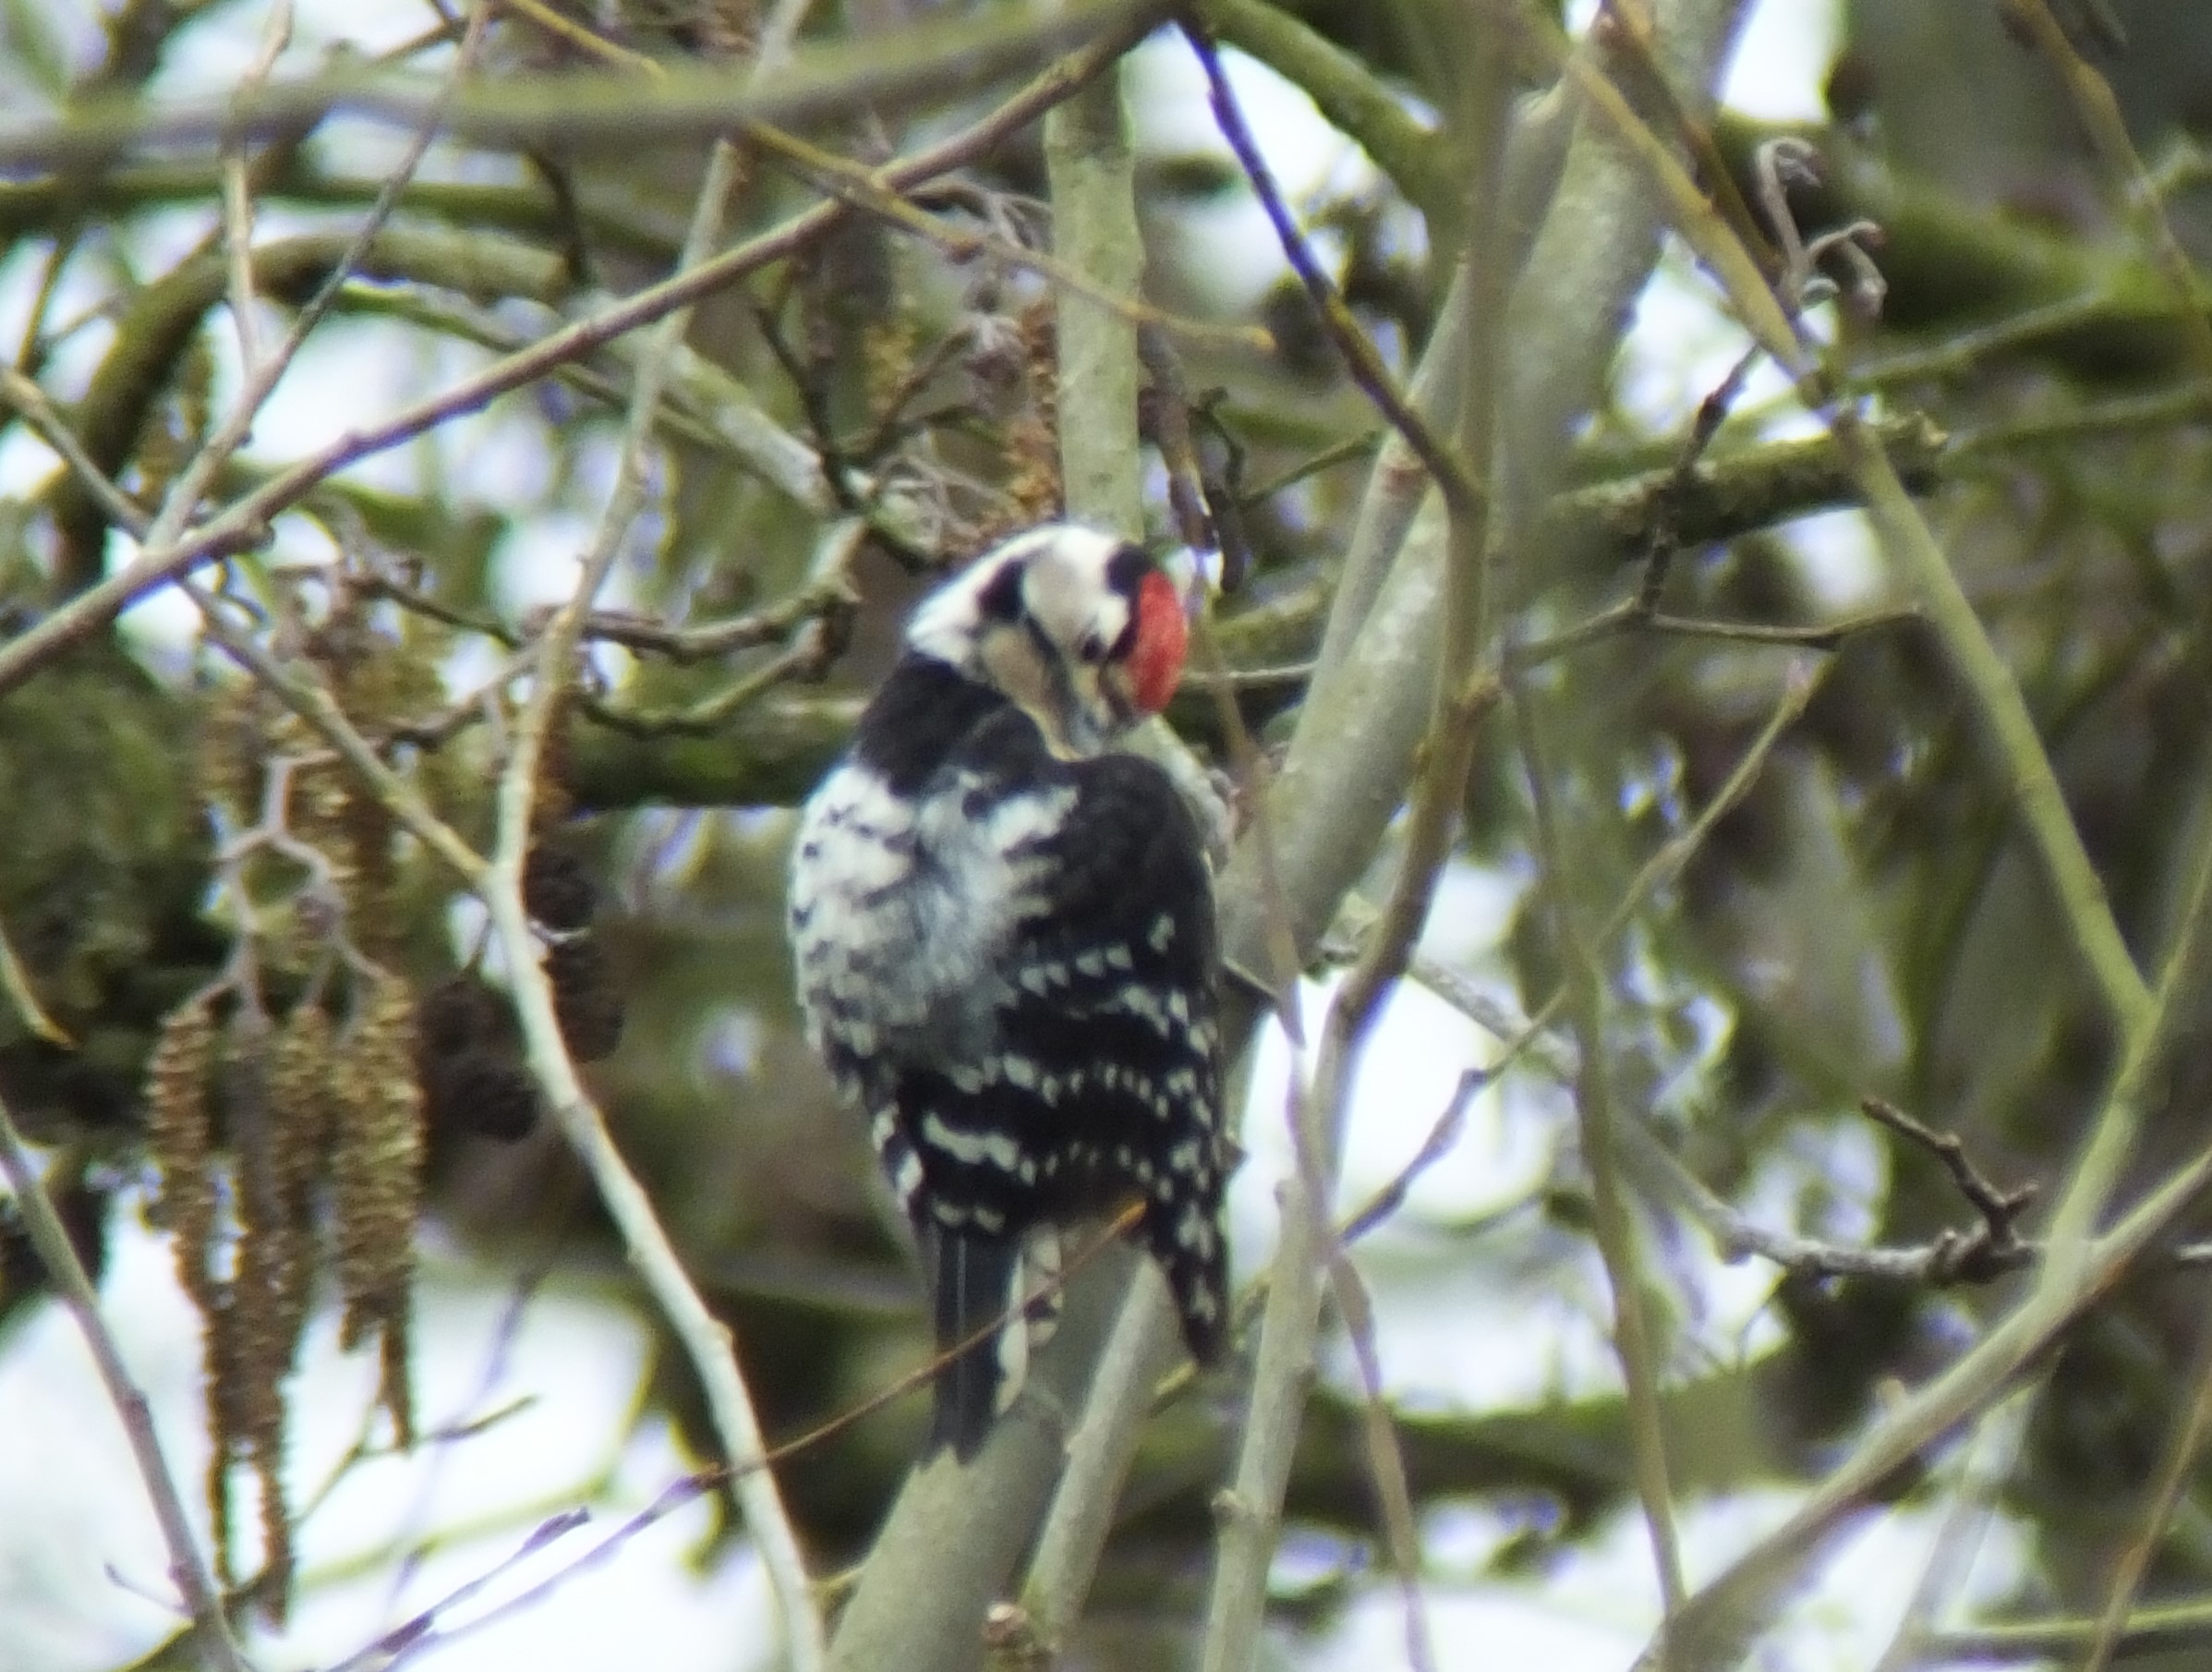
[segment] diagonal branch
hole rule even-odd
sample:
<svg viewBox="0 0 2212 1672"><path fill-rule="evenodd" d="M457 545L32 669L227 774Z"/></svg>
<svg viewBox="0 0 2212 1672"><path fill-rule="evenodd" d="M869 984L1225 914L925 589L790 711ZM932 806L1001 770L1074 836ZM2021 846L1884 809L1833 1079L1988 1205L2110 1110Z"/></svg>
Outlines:
<svg viewBox="0 0 2212 1672"><path fill-rule="evenodd" d="M1360 1053L1383 1002L1405 972L1452 849L1481 720L1499 695L1496 683L1478 676L1490 611L1491 498L1477 478L1492 470L1497 436L1502 302L1507 287L1504 249L1469 248L1463 275L1470 320L1463 346L1469 387L1456 392L1458 421L1447 443L1408 405L1300 236L1260 157L1210 38L1188 24L1185 31L1207 75L1216 120L1268 212L1288 259L1325 319L1353 376L1430 472L1447 512L1436 655L1422 670L1429 684L1424 764L1415 785L1397 872L1377 929L1330 1006L1310 1098L1293 1094L1291 1114L1297 1169L1284 1190L1282 1226L1256 1352L1252 1400L1222 1527L1203 1653L1208 1672L1232 1672L1253 1659L1318 1326L1322 1283L1336 1272L1351 1318L1365 1311L1334 1230L1331 1208ZM1469 240L1501 225L1510 101L1502 30L1493 30L1469 68ZM1398 1459L1382 1437L1371 1448L1381 1496L1393 1502ZM1408 1641L1417 1656L1424 1646L1423 1617L1408 1573Z"/></svg>
<svg viewBox="0 0 2212 1672"><path fill-rule="evenodd" d="M100 1315L97 1292L34 1169L22 1138L5 1106L0 1106L0 1173L6 1176L32 1243L77 1324L127 1437L171 1557L171 1575L190 1611L203 1650L220 1672L248 1672L248 1663L232 1629L212 1571L195 1539L189 1518L162 1451L147 1399L130 1377L115 1339Z"/></svg>
<svg viewBox="0 0 2212 1672"><path fill-rule="evenodd" d="M535 683L514 729L513 749L497 788L497 840L483 891L496 937L504 954L528 1062L554 1120L590 1174L644 1280L700 1377L715 1425L733 1471L731 1487L779 1604L792 1662L797 1672L815 1672L824 1662L823 1632L797 1539L770 1470L747 1466L766 1450L757 1416L736 1360L731 1331L708 1310L576 1071L562 1033L551 987L523 897L536 794L549 735L565 704L583 626L646 498L647 449L671 363L690 321L689 309L678 309L660 321L638 369L612 491L573 596L550 623L538 648ZM724 205L740 171L738 151L725 140L710 154L679 270L703 263L719 236ZM776 68L808 0L780 0L749 79Z"/></svg>
<svg viewBox="0 0 2212 1672"><path fill-rule="evenodd" d="M1411 405L1299 232L1229 84L1213 37L1203 23L1185 18L1181 30L1206 74L1211 105L1217 124L1274 228L1286 257L1316 309L1351 379L1414 452L1441 491L1455 520L1481 523L1487 496L1463 459Z"/></svg>

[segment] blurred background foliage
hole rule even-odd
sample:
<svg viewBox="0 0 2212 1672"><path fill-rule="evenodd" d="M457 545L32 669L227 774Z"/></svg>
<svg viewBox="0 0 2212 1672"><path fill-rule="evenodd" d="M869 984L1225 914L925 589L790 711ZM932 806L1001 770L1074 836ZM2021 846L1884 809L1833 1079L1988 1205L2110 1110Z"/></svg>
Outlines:
<svg viewBox="0 0 2212 1672"><path fill-rule="evenodd" d="M543 845L587 882L594 991L619 995L622 1028L592 1083L690 1268L731 1323L770 1435L792 1435L866 1398L921 1352L910 1273L864 1149L794 1029L780 911L787 820L891 654L900 612L934 572L1055 507L1051 288L1002 256L1049 237L1037 133L1024 129L914 200L974 245L931 244L860 215L707 301L671 389L651 509L617 571L620 610L663 627L760 617L748 648L695 657L605 623L550 775ZM1909 619L1850 630L1825 652L1634 626L1552 658L1535 676L1579 902L1596 921L1744 758L1794 666L1830 665L1753 787L1606 951L1614 1070L1626 1109L1725 1198L1783 1169L1800 1230L1914 1245L1973 1217L1928 1155L1853 1131L1859 1098L1880 1095L1957 1137L1998 1183L2056 1182L2102 1095L2113 1041L1934 636ZM1793 200L1807 229L1871 219L1890 294L1880 320L1842 319L1835 364L1878 410L1956 571L2023 686L2126 936L2146 967L2166 945L2192 860L2212 838L2212 367L2193 363L2175 293L2090 149L2055 74L1989 0L1849 0L1816 142L1825 178ZM141 1210L147 1061L163 1018L233 963L240 938L326 937L296 870L226 878L220 754L262 760L305 745L175 613L147 612L0 696L0 927L66 1047L0 1012L0 1083L96 1264L104 1216ZM605 481L634 357L616 345L313 491L222 576L283 652L357 672L348 710L465 832L486 830L506 661L563 587ZM1182 386L1228 552L1214 627L1246 725L1264 741L1295 711L1379 430L1291 280L1223 243L1246 188L1218 149L1142 76L1130 83L1151 302L1181 317ZM696 181L697 143L562 142L514 153L438 146L300 365L297 413L416 397L671 263ZM0 181L0 345L126 490L153 503L237 386L215 154L187 144ZM1777 1282L1755 1348L1702 1318L1711 1245L1656 1200L1648 1206L1675 1484L1693 1499L1812 1478L1892 1378L1926 1376L2008 1292L1795 1276ZM1220 36L1302 86L1369 161L1327 169L1300 203L1358 319L1401 370L1427 337L1458 185L1427 6L1203 5ZM2151 1264L2073 1334L2044 1383L2004 1503L2034 1533L2021 1610L2091 1607L2142 1521L2150 1472L2202 1361L2203 1277ZM1671 509L1680 539L1658 599L1669 617L1809 629L1888 601L1892 584L1844 521L1843 478L1781 397L1755 382ZM1619 1398L1579 1388L1505 1408L1469 1407L1442 1388L1397 1414L1417 1505L1535 1504L1487 1559L1493 1572L1541 1570L1626 1500L1630 1468ZM554 1261L621 1269L583 1177L511 1077L442 1096L429 1065L427 1210L497 1287ZM1466 1279L1538 1315L1590 1305L1587 1200L1564 1091L1526 1066L1517 1103L1552 1156L1517 1210L1404 1213L1372 1246L1384 1306ZM1636 594L1690 408L1638 398L1626 375L1577 447L1557 572L1523 578L1513 637L1538 642ZM1101 1594L1100 1664L1144 1665L1203 1572L1237 1400L1226 1385L1176 1402L1148 1442ZM47 112L193 87L257 28L244 6L133 0L100 16L10 0L0 73L15 110ZM2193 260L2212 240L2212 37L2191 6L2114 0L2060 10L2113 86L2162 208ZM272 321L321 282L381 179L384 139L311 121L254 153L258 288ZM97 502L30 441L16 403L0 515L0 621L20 632L95 582L124 551ZM1537 1012L1560 969L1534 894L1525 770L1503 725L1487 736L1465 814L1466 861L1515 891L1504 939L1457 959L1499 1007ZM1284 1591L1287 1622L1324 1619L1360 1586L1376 1521L1346 1380L1318 1390L1291 1484L1291 1514L1341 1554L1337 1583ZM781 1472L803 1531L828 1563L861 1554L916 1439L911 1399L793 1459ZM376 951L433 1011L478 954L477 921L420 853L386 833L407 883L384 896ZM741 1L674 14L572 15L628 50L675 62L743 57L758 20ZM2146 1124L2138 1184L2202 1142L2212 1030L2201 1030ZM502 15L486 77L617 68L525 13ZM867 109L812 137L872 163L983 104ZM2193 1494L2159 1544L2149 1594L2194 1596L2212 1579L2211 1504ZM814 203L814 188L760 160L731 208L741 238ZM219 484L239 492L308 448L272 413ZM819 6L809 39L889 33L906 7ZM1227 763L1214 695L1197 680L1171 718L1203 755ZM317 1002L313 948L265 961L274 1009ZM1724 111L1716 151L1742 175L1773 126ZM8 1241L0 1307L36 1301L35 1261ZM709 1447L680 1354L656 1393ZM451 48L429 6L400 61L435 66Z"/></svg>

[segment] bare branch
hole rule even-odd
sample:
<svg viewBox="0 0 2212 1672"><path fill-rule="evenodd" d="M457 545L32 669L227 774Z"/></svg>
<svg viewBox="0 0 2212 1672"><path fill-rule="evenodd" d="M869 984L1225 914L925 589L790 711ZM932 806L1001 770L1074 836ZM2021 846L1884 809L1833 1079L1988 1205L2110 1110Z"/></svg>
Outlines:
<svg viewBox="0 0 2212 1672"><path fill-rule="evenodd" d="M1352 1087L1362 1047L1384 999L1402 975L1450 854L1481 720L1500 691L1478 668L1490 627L1491 497L1482 484L1494 466L1505 262L1502 249L1470 248L1463 275L1471 319L1463 345L1469 382L1455 393L1456 432L1443 441L1399 392L1297 230L1253 141L1210 37L1188 21L1184 30L1207 76L1215 119L1274 224L1286 254L1328 326L1352 376L1430 473L1447 513L1435 659L1420 670L1429 683L1429 719L1399 866L1376 931L1331 1004L1310 1096L1294 1064L1289 1115L1297 1167L1284 1188L1282 1225L1256 1351L1251 1408L1220 1525L1219 1557L1209 1598L1202 1664L1214 1672L1246 1666L1255 1654L1268 1564L1278 1530L1318 1324L1319 1290L1339 1258L1331 1213ZM1466 102L1470 155L1468 222L1477 240L1501 225L1510 100L1501 6L1483 14L1489 35L1474 51ZM1270 892L1268 924L1278 942L1294 935L1279 893ZM1391 1446L1372 1447L1385 1500L1399 1463ZM1281 1004L1292 1045L1299 1044L1293 1002ZM1409 1597L1409 1630L1419 1646L1420 1612ZM1271 842L1260 848L1274 884Z"/></svg>
<svg viewBox="0 0 2212 1672"><path fill-rule="evenodd" d="M223 165L224 236L230 267L230 307L239 345L241 361L250 380L260 372L260 353L256 319L257 304L250 255L252 241L253 215L248 168L243 146L225 145ZM261 42L239 83L242 91L260 89L290 41L292 27L291 0L274 0L264 26Z"/></svg>
<svg viewBox="0 0 2212 1672"><path fill-rule="evenodd" d="M661 321L638 370L614 484L574 593L552 619L538 648L535 685L514 728L512 753L498 787L498 837L486 881L485 898L509 972L528 1060L555 1120L592 1177L639 1271L701 1379L721 1443L732 1466L747 1464L766 1450L759 1422L738 1364L730 1331L707 1307L577 1073L562 1036L551 987L522 892L534 825L533 806L548 735L564 704L580 631L645 497L647 459L660 396L676 346L689 326L689 309L679 309ZM814 1672L824 1664L824 1638L799 1545L770 1471L746 1468L733 1478L733 1491L779 1603L792 1662L798 1672ZM738 151L725 140L710 155L678 270L705 263L719 236L723 208L739 169ZM787 41L807 0L781 0L770 39ZM748 87L782 66L765 55L753 62Z"/></svg>
<svg viewBox="0 0 2212 1672"><path fill-rule="evenodd" d="M199 1644L222 1672L250 1672L243 1652L234 1634L212 1573L192 1531L190 1519L165 1461L146 1398L130 1376L117 1343L100 1313L97 1291L45 1193L23 1140L5 1105L0 1105L0 1173L5 1173L34 1247L83 1337L109 1398L125 1430L171 1557L171 1576L193 1618Z"/></svg>
<svg viewBox="0 0 2212 1672"><path fill-rule="evenodd" d="M1215 120L1274 227L1287 260L1309 296L1353 381L1416 454L1446 500L1455 520L1481 522L1487 495L1464 458L1437 435L1404 394L1319 263L1298 227L1246 122L1225 73L1213 38L1202 23L1185 18L1181 30L1206 74Z"/></svg>

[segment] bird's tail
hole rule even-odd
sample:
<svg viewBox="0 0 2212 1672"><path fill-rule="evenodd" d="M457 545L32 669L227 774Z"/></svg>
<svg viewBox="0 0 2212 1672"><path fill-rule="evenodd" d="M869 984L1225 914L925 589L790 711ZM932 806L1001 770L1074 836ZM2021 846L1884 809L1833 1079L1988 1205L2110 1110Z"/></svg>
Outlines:
<svg viewBox="0 0 2212 1672"><path fill-rule="evenodd" d="M1198 1363L1217 1363L1227 1342L1229 1318L1227 1254L1221 1216L1221 1192L1217 1179L1208 1178L1202 1188L1157 1190L1148 1206L1142 1230L1146 1246L1160 1267L1173 1297L1187 1348Z"/></svg>
<svg viewBox="0 0 2212 1672"><path fill-rule="evenodd" d="M1015 1301L1021 1263L1019 1242L1010 1238L980 1236L932 1226L925 1232L925 1244L933 1270L935 1299L935 1339L939 1356L953 1355L937 1371L932 1430L923 1454L925 1460L949 1445L963 1464L978 1452L996 1415L1019 1387L1008 1375L1007 1349L1027 1347L1022 1321L994 1328Z"/></svg>

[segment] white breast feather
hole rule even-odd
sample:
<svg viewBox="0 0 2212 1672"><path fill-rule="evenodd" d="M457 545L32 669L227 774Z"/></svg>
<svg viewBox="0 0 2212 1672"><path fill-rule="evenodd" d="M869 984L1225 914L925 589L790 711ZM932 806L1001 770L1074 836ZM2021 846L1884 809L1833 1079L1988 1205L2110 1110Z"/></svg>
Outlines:
<svg viewBox="0 0 2212 1672"><path fill-rule="evenodd" d="M980 818L969 817L963 803L981 781L962 777L913 807L865 767L848 762L832 772L808 804L801 820L790 898L801 991L812 1034L841 1035L846 1048L868 1055L879 1045L894 1050L918 1036L974 1048L1008 979L999 964L1040 863L1034 846L1058 828L1075 803L1072 788L1001 801Z"/></svg>

